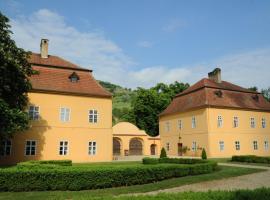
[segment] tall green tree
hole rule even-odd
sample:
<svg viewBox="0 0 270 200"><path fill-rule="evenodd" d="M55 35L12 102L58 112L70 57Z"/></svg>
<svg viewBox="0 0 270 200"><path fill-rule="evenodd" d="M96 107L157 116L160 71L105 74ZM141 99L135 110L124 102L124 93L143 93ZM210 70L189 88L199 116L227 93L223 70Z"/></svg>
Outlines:
<svg viewBox="0 0 270 200"><path fill-rule="evenodd" d="M24 110L28 100L27 97L27 93L31 87L31 85L27 77L33 74L34 72L31 67L27 60L29 53L25 51L21 48L18 48L15 43L11 38L12 31L11 33L9 22L9 19L0 12L0 140L12 137L14 133L24 130L28 128L28 117Z"/></svg>
<svg viewBox="0 0 270 200"><path fill-rule="evenodd" d="M132 107L133 109L135 122L137 126L145 131L152 136L156 136L159 132L158 129L159 127L158 122L159 114L169 105L172 99L176 94L181 92L185 90L190 85L177 82L169 85L162 83L158 83L155 87L149 88L151 89L137 88L136 95L132 102Z"/></svg>
<svg viewBox="0 0 270 200"><path fill-rule="evenodd" d="M270 102L270 87L266 89L262 89L262 93L263 95L266 99L267 100Z"/></svg>

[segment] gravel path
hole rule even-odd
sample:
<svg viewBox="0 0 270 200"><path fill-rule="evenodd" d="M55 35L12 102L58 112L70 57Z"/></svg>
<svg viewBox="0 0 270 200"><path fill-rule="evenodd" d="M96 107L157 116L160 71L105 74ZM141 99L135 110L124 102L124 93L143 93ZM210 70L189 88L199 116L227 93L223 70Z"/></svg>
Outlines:
<svg viewBox="0 0 270 200"><path fill-rule="evenodd" d="M219 163L219 165L228 166L232 166L250 168L254 168L267 169L267 171L252 174L235 177L219 180L208 181L204 182L187 185L182 186L178 187L161 190L154 191L145 193L140 193L143 195L152 195L160 193L172 193L188 191L198 191L219 190L226 190L247 189L253 189L263 187L270 187L270 167L257 166L247 165L235 164L223 163ZM140 194L136 194L134 195L138 195Z"/></svg>

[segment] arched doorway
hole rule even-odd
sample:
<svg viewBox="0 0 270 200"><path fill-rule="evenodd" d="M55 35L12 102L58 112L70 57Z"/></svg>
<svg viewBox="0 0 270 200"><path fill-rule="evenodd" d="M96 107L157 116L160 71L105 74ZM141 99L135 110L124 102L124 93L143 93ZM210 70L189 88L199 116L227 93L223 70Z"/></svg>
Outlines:
<svg viewBox="0 0 270 200"><path fill-rule="evenodd" d="M119 138L115 138L114 136L113 141L113 155L119 156L120 154L121 156L121 139Z"/></svg>
<svg viewBox="0 0 270 200"><path fill-rule="evenodd" d="M138 138L132 138L129 143L129 155L143 155L143 147L142 140Z"/></svg>
<svg viewBox="0 0 270 200"><path fill-rule="evenodd" d="M151 144L150 149L151 155L156 155L156 151L157 145L155 144Z"/></svg>

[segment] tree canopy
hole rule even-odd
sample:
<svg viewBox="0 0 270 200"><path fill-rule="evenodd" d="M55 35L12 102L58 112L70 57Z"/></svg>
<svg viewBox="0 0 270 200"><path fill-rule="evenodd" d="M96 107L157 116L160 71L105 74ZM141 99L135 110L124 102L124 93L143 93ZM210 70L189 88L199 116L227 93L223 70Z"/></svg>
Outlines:
<svg viewBox="0 0 270 200"><path fill-rule="evenodd" d="M28 100L27 93L31 87L31 85L27 77L34 73L30 65L27 60L29 53L22 49L17 47L15 43L11 38L12 31L11 33L9 22L9 19L0 12L0 140L12 137L13 133L27 129L28 125L28 117L24 110Z"/></svg>

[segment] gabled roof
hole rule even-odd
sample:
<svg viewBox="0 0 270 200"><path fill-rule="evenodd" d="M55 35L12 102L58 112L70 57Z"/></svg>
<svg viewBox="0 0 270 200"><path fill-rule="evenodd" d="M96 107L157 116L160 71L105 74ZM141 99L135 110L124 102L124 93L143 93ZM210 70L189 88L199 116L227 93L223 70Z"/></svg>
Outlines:
<svg viewBox="0 0 270 200"><path fill-rule="evenodd" d="M256 110L261 111L270 111L270 104L260 93L249 90L225 81L220 82L222 83L217 83L210 79L204 78L198 82L193 85L189 88L181 93L177 94L171 103L160 115L160 116L172 114L180 112L202 108L209 107L230 108L237 109Z"/></svg>
<svg viewBox="0 0 270 200"><path fill-rule="evenodd" d="M31 82L32 86L32 92L54 93L61 94L73 95L86 96L95 96L100 97L111 98L111 94L107 91L96 81L92 75L91 70L82 68L76 65L57 56L51 56L51 55L47 58L41 58L39 54L33 53L28 61L31 63L34 70L38 71L38 74L33 75L29 78ZM80 79L76 82L71 82L69 77L75 73Z"/></svg>

